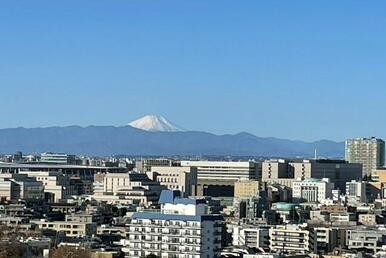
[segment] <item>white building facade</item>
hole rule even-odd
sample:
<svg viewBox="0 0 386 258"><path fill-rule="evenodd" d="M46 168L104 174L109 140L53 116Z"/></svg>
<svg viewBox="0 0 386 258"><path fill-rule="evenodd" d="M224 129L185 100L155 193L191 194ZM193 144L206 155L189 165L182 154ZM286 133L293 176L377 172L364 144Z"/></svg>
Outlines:
<svg viewBox="0 0 386 258"><path fill-rule="evenodd" d="M269 228L270 245L269 246L271 251L279 253L309 253L315 251L315 245L314 236L312 231L308 230L305 225L288 224Z"/></svg>
<svg viewBox="0 0 386 258"><path fill-rule="evenodd" d="M324 202L328 198L332 199L332 191L334 187L334 184L329 182L331 181L327 178L321 179L307 179L294 181L292 185L293 193L293 198L298 201L303 201L315 203L320 203Z"/></svg>
<svg viewBox="0 0 386 258"><path fill-rule="evenodd" d="M219 215L204 215L205 205L204 200L181 198L177 195L177 191L164 190L161 194L160 200L161 206L161 212L139 212L133 214L131 222L127 225L126 238L126 247L122 249L125 253L126 257L139 258L151 254L161 257L196 258L208 258L217 257L222 246L222 238L223 218Z"/></svg>

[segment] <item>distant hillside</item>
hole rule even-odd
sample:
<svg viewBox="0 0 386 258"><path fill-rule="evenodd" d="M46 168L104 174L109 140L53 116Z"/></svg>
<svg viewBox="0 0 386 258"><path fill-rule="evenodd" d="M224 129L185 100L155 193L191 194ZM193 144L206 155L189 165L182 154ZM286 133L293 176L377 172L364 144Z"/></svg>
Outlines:
<svg viewBox="0 0 386 258"><path fill-rule="evenodd" d="M32 128L22 128L0 129L0 153L12 153L16 151L22 151L26 153L51 151L91 155L113 155L117 154L134 155L242 155L296 157L313 157L315 148L319 151L317 155L327 157L343 157L344 144L326 140L309 143L305 142L273 138L264 138L245 133L241 133L233 135L219 135L203 132L186 131L176 132L151 132L127 126L118 127L108 126L91 126L85 127L69 126L67 127Z"/></svg>

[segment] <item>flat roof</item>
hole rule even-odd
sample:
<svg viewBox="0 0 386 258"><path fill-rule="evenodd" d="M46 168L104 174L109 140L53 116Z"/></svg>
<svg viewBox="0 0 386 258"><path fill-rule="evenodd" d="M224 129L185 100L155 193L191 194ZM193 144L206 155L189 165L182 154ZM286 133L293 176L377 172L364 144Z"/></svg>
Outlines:
<svg viewBox="0 0 386 258"><path fill-rule="evenodd" d="M223 216L219 215L201 215L203 216L195 215L187 215L169 214L165 214L157 212L137 212L132 215L133 220L134 219L148 219L163 220L167 220L188 221L199 221L197 222L207 221L224 220Z"/></svg>
<svg viewBox="0 0 386 258"><path fill-rule="evenodd" d="M72 169L121 169L125 169L127 168L118 167L114 167L94 166L86 166L78 165L60 164L35 163L16 163L0 162L0 168L45 168Z"/></svg>

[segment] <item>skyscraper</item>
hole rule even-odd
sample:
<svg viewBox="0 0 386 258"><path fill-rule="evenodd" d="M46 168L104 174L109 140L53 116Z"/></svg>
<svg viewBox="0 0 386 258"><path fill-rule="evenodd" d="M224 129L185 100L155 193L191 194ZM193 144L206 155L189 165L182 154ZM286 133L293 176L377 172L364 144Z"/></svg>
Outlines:
<svg viewBox="0 0 386 258"><path fill-rule="evenodd" d="M361 163L363 166L363 176L370 176L374 170L380 167L384 166L385 158L385 143L382 139L371 137L373 138L364 138L348 139L345 143L345 158L347 162L354 163Z"/></svg>

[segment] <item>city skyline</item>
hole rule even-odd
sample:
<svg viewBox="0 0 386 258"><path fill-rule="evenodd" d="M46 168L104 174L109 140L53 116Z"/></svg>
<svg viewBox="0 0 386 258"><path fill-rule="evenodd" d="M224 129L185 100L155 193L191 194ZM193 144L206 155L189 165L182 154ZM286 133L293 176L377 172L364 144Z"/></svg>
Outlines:
<svg viewBox="0 0 386 258"><path fill-rule="evenodd" d="M186 129L206 131L218 134L248 132L258 136L311 141L323 139L342 141L348 138L373 136L386 138L386 122L379 118L378 111L386 107L382 97L386 94L385 56L386 30L384 13L386 5L380 1L366 3L347 1L332 4L319 2L311 3L304 1L277 4L248 1L241 5L230 1L213 2L175 1L159 3L150 1L122 1L112 4L101 1L68 1L61 3L45 1L2 3L3 12L0 16L0 33L8 36L1 40L0 80L3 99L2 103L0 128L61 126L68 125L123 125L146 114L160 114Z"/></svg>
<svg viewBox="0 0 386 258"><path fill-rule="evenodd" d="M0 257L75 258L322 258L386 257L386 167L385 156L386 122L379 113L385 109L386 81L386 1L281 1L179 0L161 1L139 0L88 0L78 1L20 0L0 2L0 97Z"/></svg>

